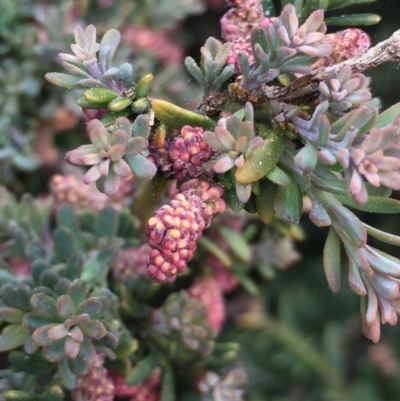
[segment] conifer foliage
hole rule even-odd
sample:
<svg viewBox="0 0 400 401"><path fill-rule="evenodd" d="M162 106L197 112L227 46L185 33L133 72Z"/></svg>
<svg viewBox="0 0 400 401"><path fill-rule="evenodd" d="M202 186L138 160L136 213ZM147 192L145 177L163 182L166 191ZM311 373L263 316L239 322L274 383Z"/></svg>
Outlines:
<svg viewBox="0 0 400 401"><path fill-rule="evenodd" d="M400 102L384 110L373 96L367 70L382 62L400 61L398 34L374 49L362 26L378 23L381 17L372 13L346 14L346 6L369 3L375 0L283 0L279 6L270 0L229 0L221 21L222 39L207 38L197 57L180 60L183 50L173 36L187 16L205 11L206 3L199 0L147 1L90 0L84 3L59 1L47 6L37 0L24 5L4 2L0 28L4 93L0 95L1 110L0 163L2 170L0 193L0 347L5 367L0 372L0 398L8 401L107 400L199 401L320 400L380 400L381 384L350 357L355 346L385 380L399 375L395 336L381 335L382 325L396 326L400 309L400 260L394 256L400 237L370 224L363 212L398 215L400 204L395 191L400 190ZM304 228L324 239L317 260L302 254L295 243L306 239ZM38 54L49 59L55 72L44 71L32 58ZM361 319L347 309L360 299ZM395 399L400 393L395 387L382 396ZM322 323L313 322L318 314L333 314ZM68 49L68 30L74 36ZM57 18L66 32L56 29ZM345 26L337 33L329 27Z"/></svg>

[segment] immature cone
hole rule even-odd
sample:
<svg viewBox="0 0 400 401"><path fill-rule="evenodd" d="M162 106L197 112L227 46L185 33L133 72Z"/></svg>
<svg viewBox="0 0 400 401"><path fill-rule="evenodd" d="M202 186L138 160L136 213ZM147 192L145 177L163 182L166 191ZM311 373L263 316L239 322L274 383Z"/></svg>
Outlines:
<svg viewBox="0 0 400 401"><path fill-rule="evenodd" d="M183 180L190 177L195 178L207 172L202 165L211 158L215 152L203 138L204 129L197 127L195 128L187 125L182 128L179 136L172 141L169 151L169 158L173 164L173 171L177 180Z"/></svg>
<svg viewBox="0 0 400 401"><path fill-rule="evenodd" d="M112 372L109 372L114 384L115 390L115 398L117 399L121 398L128 399L128 397L130 401L159 401L159 391L161 376L161 370L158 366L150 375L146 380L142 382L135 385L127 385L123 376Z"/></svg>
<svg viewBox="0 0 400 401"><path fill-rule="evenodd" d="M219 185L211 185L207 182L196 179L192 179L182 185L181 190L168 205L164 205L156 211L155 215L148 220L147 233L152 249L150 253L148 269L149 276L154 280L161 282L173 282L178 274L184 271L187 263L192 259L196 246L196 242L202 235L203 230L208 227L214 214L220 213L225 210L225 203L221 198L224 189Z"/></svg>
<svg viewBox="0 0 400 401"><path fill-rule="evenodd" d="M359 29L354 28L350 28L343 31L325 35L325 36L321 43L332 45L332 53L328 56L321 59L312 66L313 69L334 65L362 54L370 48L371 42L367 33Z"/></svg>
<svg viewBox="0 0 400 401"><path fill-rule="evenodd" d="M230 42L239 37L244 37L250 34L256 28L263 25L265 19L262 7L259 0L249 0L245 1L237 1L229 2L228 5L235 6L228 11L221 19L222 36L225 40Z"/></svg>
<svg viewBox="0 0 400 401"><path fill-rule="evenodd" d="M225 319L225 305L221 290L215 278L211 277L201 277L196 279L192 286L188 290L189 296L202 302L206 308L207 314L206 323L218 331L220 331Z"/></svg>
<svg viewBox="0 0 400 401"><path fill-rule="evenodd" d="M129 195L133 192L134 177L133 174L124 179L121 179L118 191L111 197L109 197L98 190L94 184L86 185L76 176L71 174L65 175L56 174L52 177L50 183L50 191L57 205L65 202L71 204L75 209L86 208L97 211L103 209L106 205L111 204L119 209L126 204L129 199Z"/></svg>
<svg viewBox="0 0 400 401"><path fill-rule="evenodd" d="M149 147L150 154L148 158L167 176L174 175L176 179L181 181L188 178L195 178L204 175L212 175L213 171L204 167L204 163L211 159L217 152L203 139L204 131L201 127L192 127L186 124L181 130L179 135L172 140L168 138L164 139L157 144L155 140Z"/></svg>
<svg viewBox="0 0 400 401"><path fill-rule="evenodd" d="M100 354L96 354L94 361L87 374L79 378L78 378L76 387L72 392L72 396L75 401L114 401L114 385L112 380L108 375L107 369L103 366L104 362L104 357Z"/></svg>
<svg viewBox="0 0 400 401"><path fill-rule="evenodd" d="M177 45L171 40L166 32L153 30L145 28L128 27L123 34L123 38L127 45L131 46L132 48L151 52L156 54L157 56L163 63L170 64L181 62L183 55L182 48Z"/></svg>
<svg viewBox="0 0 400 401"><path fill-rule="evenodd" d="M142 276L147 276L147 266L149 254L151 249L148 244L145 244L140 247L132 247L125 249L121 249L117 254L113 267L113 273L116 280L121 283L131 283L135 281Z"/></svg>

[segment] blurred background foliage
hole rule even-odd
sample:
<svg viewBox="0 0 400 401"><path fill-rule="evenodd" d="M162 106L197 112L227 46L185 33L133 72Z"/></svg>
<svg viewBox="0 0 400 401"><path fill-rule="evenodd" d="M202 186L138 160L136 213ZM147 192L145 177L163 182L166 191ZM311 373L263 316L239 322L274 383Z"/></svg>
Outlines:
<svg viewBox="0 0 400 401"><path fill-rule="evenodd" d="M48 192L48 182L53 174L71 172L63 159L65 152L83 143L84 121L71 93L46 83L42 76L49 71L62 71L56 55L68 50L74 24L94 23L100 35L110 28L120 29L123 37L123 47L117 55L118 61L130 61L135 68L134 79L150 71L155 75L153 95L189 107L195 107L201 94L184 69L182 61L186 55L199 59L199 49L210 35L220 39L219 18L227 11L224 0L173 0L146 0L51 0L0 0L0 183L18 195L28 192L38 195ZM242 284L242 288L227 295L228 319L220 336L222 340L239 342L242 346L241 359L249 378L247 401L311 401L332 400L395 401L400 399L400 327L384 326L381 340L377 345L364 338L361 327L359 299L349 290L345 276L340 294L332 294L326 283L321 258L325 235L305 217L302 222L304 238L295 245L302 259L286 270L253 270ZM347 8L347 12L376 12L382 16L382 22L375 26L363 28L370 35L373 45L390 36L392 32L400 28L397 0L379 0L375 3ZM382 99L383 109L400 100L398 65L384 64L366 74L372 77L372 93ZM381 229L400 235L399 218L381 215L377 218L364 214L363 220ZM196 399L189 393L178 400ZM198 256L196 264L202 266ZM246 223L251 232L252 224Z"/></svg>

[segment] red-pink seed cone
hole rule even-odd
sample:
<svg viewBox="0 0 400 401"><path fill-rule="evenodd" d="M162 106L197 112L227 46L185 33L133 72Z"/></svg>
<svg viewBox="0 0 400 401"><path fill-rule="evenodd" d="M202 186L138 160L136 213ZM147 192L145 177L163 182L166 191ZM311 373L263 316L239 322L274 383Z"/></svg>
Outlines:
<svg viewBox="0 0 400 401"><path fill-rule="evenodd" d="M223 296L220 287L215 278L210 276L208 277L198 277L193 284L188 290L189 296L196 299L204 304L208 315L206 321L209 325L218 331L220 331L225 320L225 305Z"/></svg>
<svg viewBox="0 0 400 401"><path fill-rule="evenodd" d="M152 250L150 252L148 270L149 276L154 280L160 282L173 282L178 274L185 270L187 264L192 258L197 245L197 241L202 235L204 229L208 227L214 214L220 213L225 210L225 203L222 199L223 190L220 185L210 185L208 182L196 179L192 179L182 185L181 192L174 197L169 204L161 206L149 220L147 227L147 233Z"/></svg>

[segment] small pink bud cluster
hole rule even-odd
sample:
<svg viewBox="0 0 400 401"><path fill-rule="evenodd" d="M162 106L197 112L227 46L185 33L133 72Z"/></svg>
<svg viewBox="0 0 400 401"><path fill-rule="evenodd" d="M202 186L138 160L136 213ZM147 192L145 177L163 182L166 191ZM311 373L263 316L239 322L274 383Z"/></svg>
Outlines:
<svg viewBox="0 0 400 401"><path fill-rule="evenodd" d="M115 395L116 399L122 398L127 399L131 401L159 401L159 391L161 375L161 369L157 367L153 371L148 378L144 381L135 385L127 385L123 376L112 372L108 372L112 378L115 388Z"/></svg>
<svg viewBox="0 0 400 401"><path fill-rule="evenodd" d="M359 29L354 28L350 28L343 31L325 35L322 43L331 45L332 49L330 56L324 57L312 66L313 69L334 65L362 54L370 48L371 43L370 38L367 33Z"/></svg>
<svg viewBox="0 0 400 401"><path fill-rule="evenodd" d="M173 163L173 168L176 180L183 180L190 177L195 178L199 176L205 172L203 166L204 162L208 161L215 152L203 138L204 130L199 127L184 126L181 130L180 135L172 141L170 150L169 151L169 157Z"/></svg>
<svg viewBox="0 0 400 401"><path fill-rule="evenodd" d="M162 145L157 147L153 144L149 147L150 152L149 159L167 176L174 174L176 179L181 181L188 178L195 178L203 175L212 174L213 170L205 170L204 163L209 160L215 155L215 150L203 139L204 131L201 127L193 127L186 125L181 130L179 135L171 141L167 139L163 141Z"/></svg>
<svg viewBox="0 0 400 401"><path fill-rule="evenodd" d="M71 174L65 175L57 174L52 177L50 183L50 191L55 201L56 205L63 203L69 203L77 209L84 208L89 208L96 211L103 209L106 205L111 204L117 208L120 208L129 203L129 195L132 194L134 186L134 178L133 174L126 178L121 179L119 189L113 196L109 197L98 190L94 184L86 185L76 176Z"/></svg>
<svg viewBox="0 0 400 401"><path fill-rule="evenodd" d="M180 63L183 57L183 49L171 40L168 32L164 31L158 31L146 28L134 27L132 26L127 28L123 34L123 37L126 44L136 50L151 52L155 54L164 64L173 64Z"/></svg>
<svg viewBox="0 0 400 401"><path fill-rule="evenodd" d="M225 209L225 203L222 199L223 190L220 185L211 185L207 182L196 179L192 179L182 185L180 193L175 196L169 204L163 206L157 210L154 216L149 219L147 227L147 233L152 248L149 259L148 274L154 281L172 283L178 274L184 271L188 262L192 259L198 240L202 235L204 229L210 226L213 214L222 213Z"/></svg>
<svg viewBox="0 0 400 401"><path fill-rule="evenodd" d="M96 354L92 365L84 376L78 378L76 387L72 391L72 398L76 401L114 401L114 385L112 380L109 376L106 368L103 366L104 362L104 358L102 354Z"/></svg>
<svg viewBox="0 0 400 401"><path fill-rule="evenodd" d="M246 37L256 28L263 25L265 19L262 7L259 0L248 0L244 1L240 1L228 2L228 5L234 6L221 18L222 37L227 41L232 42L239 37Z"/></svg>
<svg viewBox="0 0 400 401"><path fill-rule="evenodd" d="M224 299L219 285L214 277L201 277L196 279L192 286L187 290L190 297L198 300L204 304L207 312L207 317L206 322L208 324L219 332L221 329L226 316Z"/></svg>
<svg viewBox="0 0 400 401"><path fill-rule="evenodd" d="M126 249L122 249L118 252L113 265L113 273L115 278L118 282L127 284L136 281L139 277L143 276L147 276L147 265L149 254L151 249L148 244L145 244L140 247L131 247Z"/></svg>
<svg viewBox="0 0 400 401"><path fill-rule="evenodd" d="M243 1L237 0L235 1L228 1L228 5L234 6L221 19L222 37L227 41L232 43L231 50L226 62L227 65L234 64L236 72L240 72L238 57L241 53L245 53L248 57L250 66L254 63L254 59L250 36L253 31L254 30L259 27L264 28L275 21L276 17L265 17L259 0L255 0Z"/></svg>

